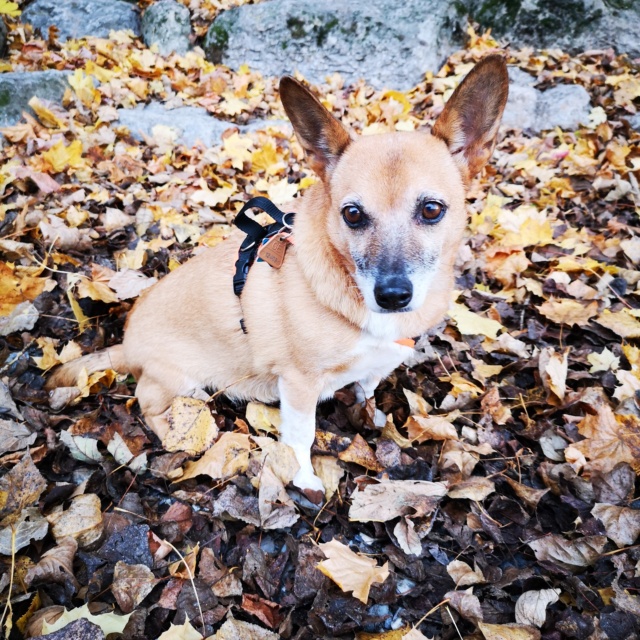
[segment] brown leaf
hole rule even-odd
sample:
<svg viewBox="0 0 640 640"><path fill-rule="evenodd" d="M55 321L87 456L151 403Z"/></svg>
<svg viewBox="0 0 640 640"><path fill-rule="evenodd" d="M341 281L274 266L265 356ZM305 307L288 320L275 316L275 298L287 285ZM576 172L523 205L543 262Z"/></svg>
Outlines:
<svg viewBox="0 0 640 640"><path fill-rule="evenodd" d="M153 573L146 565L140 564L129 565L124 562L118 561L115 566L113 582L111 586L111 590L121 610L125 613L129 613L135 609L153 589L158 582Z"/></svg>
<svg viewBox="0 0 640 640"><path fill-rule="evenodd" d="M374 452L364 439L357 433L348 448L337 455L340 460L357 464L372 471L379 472L383 470L383 468L376 458Z"/></svg>
<svg viewBox="0 0 640 640"><path fill-rule="evenodd" d="M400 516L422 516L427 515L433 511L447 491L447 484L440 482L414 481L408 480L385 480L379 483L367 485L364 490L353 493L351 497L352 502L349 512L349 520L359 522L384 522Z"/></svg>
<svg viewBox="0 0 640 640"><path fill-rule="evenodd" d="M38 563L27 571L25 578L26 585L31 585L34 581L43 582L64 583L67 579L73 584L76 591L80 586L75 577L73 567L73 562L78 546L76 540L72 537L68 537L60 540L57 546L44 553Z"/></svg>
<svg viewBox="0 0 640 640"><path fill-rule="evenodd" d="M559 565L571 571L577 571L584 567L592 565L600 558L607 541L606 536L587 536L573 540L570 540L559 534L552 534L527 543L533 550L538 561L548 561Z"/></svg>
<svg viewBox="0 0 640 640"><path fill-rule="evenodd" d="M197 462L189 462L185 467L185 472L179 480L184 480L201 475L208 475L214 479L225 479L246 471L249 463L250 439L248 435L228 432L224 432L217 441Z"/></svg>
<svg viewBox="0 0 640 640"><path fill-rule="evenodd" d="M486 580L480 568L475 565L473 569L466 563L459 560L453 560L446 567L448 573L455 583L457 588L470 585L485 583Z"/></svg>
<svg viewBox="0 0 640 640"><path fill-rule="evenodd" d="M562 324L584 326L588 324L591 318L597 315L598 311L598 304L595 300L585 306L579 301L568 299L552 299L543 303L539 308L540 313L552 321L558 324Z"/></svg>
<svg viewBox="0 0 640 640"><path fill-rule="evenodd" d="M280 635L253 624L237 620L229 617L217 632L206 640L280 640Z"/></svg>
<svg viewBox="0 0 640 640"><path fill-rule="evenodd" d="M81 548L87 547L95 542L101 537L103 529L103 522L100 498L95 494L83 494L74 498L66 511L60 510L54 511L48 515L47 519L52 526L52 532L58 544L66 537L73 537Z"/></svg>
<svg viewBox="0 0 640 640"><path fill-rule="evenodd" d="M531 508L535 509L543 496L549 492L549 489L537 490L515 481L508 477L505 477L507 482L515 492L518 498L522 500Z"/></svg>
<svg viewBox="0 0 640 640"><path fill-rule="evenodd" d="M455 427L450 421L443 417L439 416L423 417L425 416L410 416L404 426L407 429L410 440L421 443L428 440L458 440L458 435Z"/></svg>
<svg viewBox="0 0 640 640"><path fill-rule="evenodd" d="M604 524L607 535L619 548L633 545L640 535L640 510L608 504L600 503L596 503L591 512L594 517L599 519Z"/></svg>
<svg viewBox="0 0 640 640"><path fill-rule="evenodd" d="M475 623L483 620L483 615L479 598L472 593L473 588L471 586L468 590L447 592L444 597L449 600L449 605L457 611L463 617Z"/></svg>
<svg viewBox="0 0 640 640"><path fill-rule="evenodd" d="M36 503L47 485L45 479L35 465L29 453L26 453L14 467L0 479L0 526L8 526L20 519L23 509Z"/></svg>
<svg viewBox="0 0 640 640"><path fill-rule="evenodd" d="M279 605L275 603L251 594L243 594L241 606L243 610L256 617L268 627L273 629L279 627L284 617Z"/></svg>

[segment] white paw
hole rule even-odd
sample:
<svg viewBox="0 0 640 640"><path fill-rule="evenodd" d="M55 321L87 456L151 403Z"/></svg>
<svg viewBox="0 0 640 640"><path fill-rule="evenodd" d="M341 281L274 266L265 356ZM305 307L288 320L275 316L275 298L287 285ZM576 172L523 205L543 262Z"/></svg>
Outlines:
<svg viewBox="0 0 640 640"><path fill-rule="evenodd" d="M323 496L325 490L322 482L318 476L314 474L312 470L308 469L301 469L296 474L293 480L293 484L300 489L305 490L317 491L322 492Z"/></svg>

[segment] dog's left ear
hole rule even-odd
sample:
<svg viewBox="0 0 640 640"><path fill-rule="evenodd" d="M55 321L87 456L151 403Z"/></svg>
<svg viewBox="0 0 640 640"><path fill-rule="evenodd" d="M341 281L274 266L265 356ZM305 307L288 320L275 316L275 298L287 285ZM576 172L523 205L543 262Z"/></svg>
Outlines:
<svg viewBox="0 0 640 640"><path fill-rule="evenodd" d="M324 180L329 177L339 158L351 141L351 137L345 128L320 102L306 87L290 76L285 76L280 81L279 87L281 100L299 141L307 154L310 163L315 172Z"/></svg>
<svg viewBox="0 0 640 640"><path fill-rule="evenodd" d="M502 55L492 54L482 59L463 80L451 96L434 125L433 134L445 142L461 170L465 183L483 168L493 151L500 122L508 96L508 77L506 61Z"/></svg>

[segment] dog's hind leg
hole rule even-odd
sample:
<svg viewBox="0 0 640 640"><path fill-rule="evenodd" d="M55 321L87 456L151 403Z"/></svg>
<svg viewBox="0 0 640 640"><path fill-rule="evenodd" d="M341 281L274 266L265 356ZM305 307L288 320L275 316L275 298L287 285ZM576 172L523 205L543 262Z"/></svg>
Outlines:
<svg viewBox="0 0 640 640"><path fill-rule="evenodd" d="M288 378L280 377L279 388L282 421L280 427L281 441L292 448L300 465L300 469L293 480L293 484L303 490L313 502L319 502L324 494L324 487L319 477L315 475L311 460L311 448L315 438L316 416L316 408L321 389L315 390L309 381L298 376L292 376Z"/></svg>
<svg viewBox="0 0 640 640"><path fill-rule="evenodd" d="M148 426L156 433L161 440L164 438L170 427L166 413L175 397L181 395L181 389L176 385L172 385L171 381L161 382L151 376L143 374L138 381L136 389L136 396Z"/></svg>

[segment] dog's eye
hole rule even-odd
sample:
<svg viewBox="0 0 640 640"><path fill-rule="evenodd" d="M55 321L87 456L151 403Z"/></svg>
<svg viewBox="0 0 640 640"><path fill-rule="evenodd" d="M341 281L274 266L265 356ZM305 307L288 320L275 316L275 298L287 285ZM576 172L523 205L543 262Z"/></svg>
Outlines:
<svg viewBox="0 0 640 640"><path fill-rule="evenodd" d="M426 222L432 224L438 222L443 216L445 212L445 208L443 204L434 200L424 201L421 210L422 216Z"/></svg>
<svg viewBox="0 0 640 640"><path fill-rule="evenodd" d="M342 208L342 215L344 219L348 226L355 228L361 226L365 221L365 217L361 209L354 205L347 205Z"/></svg>

